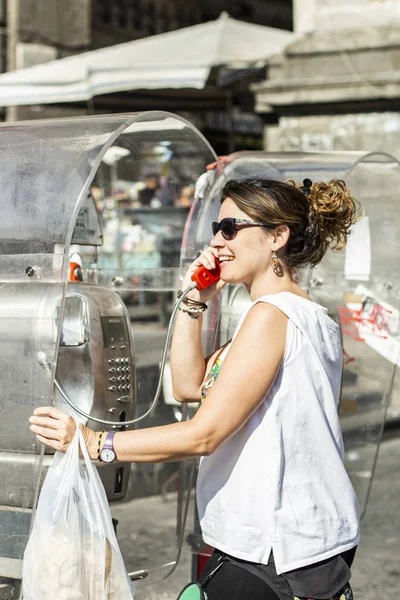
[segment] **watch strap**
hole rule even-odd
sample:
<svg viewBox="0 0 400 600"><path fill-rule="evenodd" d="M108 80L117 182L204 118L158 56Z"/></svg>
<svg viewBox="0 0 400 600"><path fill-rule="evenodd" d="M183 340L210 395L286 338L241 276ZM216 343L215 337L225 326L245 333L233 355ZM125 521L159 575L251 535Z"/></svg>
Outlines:
<svg viewBox="0 0 400 600"><path fill-rule="evenodd" d="M115 435L115 431L108 431L106 436L105 441L103 445L102 450L108 449L114 451L113 442L114 437Z"/></svg>
<svg viewBox="0 0 400 600"><path fill-rule="evenodd" d="M113 440L115 435L115 431L108 431L103 445L99 453L98 458L100 462L104 462L103 461L102 457L103 451L111 450L114 454L114 459L110 462L112 462L116 459L116 454L113 445Z"/></svg>

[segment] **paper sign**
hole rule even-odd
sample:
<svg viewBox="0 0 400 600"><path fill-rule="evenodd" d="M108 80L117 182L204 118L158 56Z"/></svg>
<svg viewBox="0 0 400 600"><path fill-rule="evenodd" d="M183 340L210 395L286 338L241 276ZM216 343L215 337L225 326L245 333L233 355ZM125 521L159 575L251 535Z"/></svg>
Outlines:
<svg viewBox="0 0 400 600"><path fill-rule="evenodd" d="M343 333L355 338L356 340L364 342L384 358L393 364L400 367L400 342L398 338L400 329L400 315L397 309L377 296L369 289L360 284L356 288L353 294L347 296L346 309L341 315ZM356 302L361 298L363 302Z"/></svg>
<svg viewBox="0 0 400 600"><path fill-rule="evenodd" d="M347 241L345 259L344 273L345 279L352 280L359 280L368 281L370 276L371 266L371 246L370 233L369 218L366 216L352 226L352 232Z"/></svg>

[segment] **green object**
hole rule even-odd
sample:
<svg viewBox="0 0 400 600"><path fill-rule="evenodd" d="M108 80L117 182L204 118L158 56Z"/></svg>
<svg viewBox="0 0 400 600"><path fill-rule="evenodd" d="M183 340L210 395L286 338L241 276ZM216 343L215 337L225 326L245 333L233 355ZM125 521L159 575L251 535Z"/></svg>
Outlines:
<svg viewBox="0 0 400 600"><path fill-rule="evenodd" d="M205 589L205 586L215 574L222 566L226 559L224 556L219 556L216 567L205 577L201 584L196 582L190 583L181 591L177 599L178 600L208 600L208 595Z"/></svg>
<svg viewBox="0 0 400 600"><path fill-rule="evenodd" d="M177 599L178 600L206 600L207 596L201 587L198 583L190 583L183 589Z"/></svg>

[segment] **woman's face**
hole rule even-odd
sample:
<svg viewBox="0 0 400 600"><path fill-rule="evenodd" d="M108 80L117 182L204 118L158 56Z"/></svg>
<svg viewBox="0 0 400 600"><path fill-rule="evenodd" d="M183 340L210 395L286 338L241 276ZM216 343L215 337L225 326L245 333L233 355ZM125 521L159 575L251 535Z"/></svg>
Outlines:
<svg viewBox="0 0 400 600"><path fill-rule="evenodd" d="M249 286L258 275L264 274L270 265L272 250L273 237L262 227L257 226L240 229L232 240L225 240L220 231L212 238L210 245L217 250L221 266L221 279L229 283L243 283ZM232 199L228 197L222 203L218 218L218 222L225 218L231 218L253 220L248 215L238 208Z"/></svg>

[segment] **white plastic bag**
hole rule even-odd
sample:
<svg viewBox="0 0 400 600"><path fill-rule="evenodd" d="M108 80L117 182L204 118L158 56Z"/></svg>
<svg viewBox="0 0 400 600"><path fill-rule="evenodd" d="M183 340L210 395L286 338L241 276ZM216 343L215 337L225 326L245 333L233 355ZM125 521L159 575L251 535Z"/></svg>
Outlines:
<svg viewBox="0 0 400 600"><path fill-rule="evenodd" d="M99 476L89 457L81 432L78 427L67 454L56 453L42 487L33 528L24 555L22 582L24 600L133 600L134 588L127 574L113 527L111 515L104 488ZM83 461L79 460L79 447L82 453Z"/></svg>

